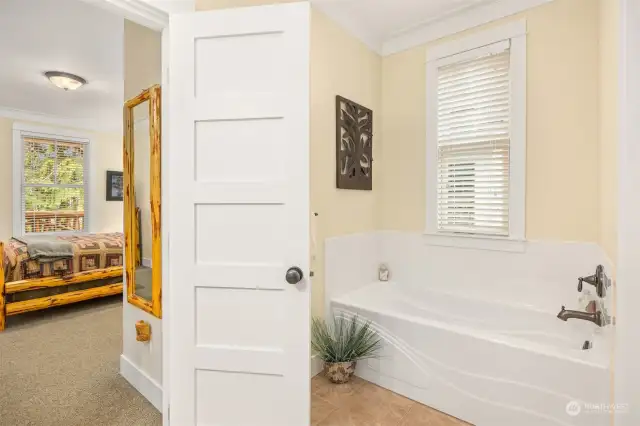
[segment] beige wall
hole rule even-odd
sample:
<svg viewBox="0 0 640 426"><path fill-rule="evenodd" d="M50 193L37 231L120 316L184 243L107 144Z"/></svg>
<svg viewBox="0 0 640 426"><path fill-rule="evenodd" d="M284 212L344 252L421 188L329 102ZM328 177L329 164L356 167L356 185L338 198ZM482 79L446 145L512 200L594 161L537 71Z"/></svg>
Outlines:
<svg viewBox="0 0 640 426"><path fill-rule="evenodd" d="M381 129L381 58L317 10L313 10L311 32L311 147L310 151L311 205L312 211L320 214L316 219L316 259L313 265L316 276L313 283L312 302L312 312L316 315L322 314L324 299L324 240L329 237L369 231L376 229L375 211L382 181L381 174L376 170L382 144ZM373 110L373 138L374 178L372 191L336 190L335 175L335 96L339 94Z"/></svg>
<svg viewBox="0 0 640 426"><path fill-rule="evenodd" d="M20 121L24 123L54 129L64 135L65 130L69 130L86 135L90 140L90 155L89 162L91 172L89 178L90 187L89 202L87 208L89 232L109 232L122 231L122 202L112 201L106 202L106 170L122 170L122 150L121 135L117 133L101 133L56 126L55 125ZM13 173L13 126L14 120L0 117L0 152L4 153L0 157L0 193L3 197L3 201L0 205L0 241L5 241L13 236L13 213L12 209Z"/></svg>
<svg viewBox="0 0 640 426"><path fill-rule="evenodd" d="M0 240L5 242L13 235L12 228L13 210L12 195L13 174L12 155L12 140L13 136L12 131L13 121L5 118L0 118L0 151L3 153L0 157L0 192L4 201L0 203Z"/></svg>
<svg viewBox="0 0 640 426"><path fill-rule="evenodd" d="M136 96L143 90L155 84L161 84L161 34L157 32L127 20L125 20L124 31L125 42L124 49L125 74L124 89L124 94L126 100Z"/></svg>
<svg viewBox="0 0 640 426"><path fill-rule="evenodd" d="M91 155L92 180L91 185L90 212L95 219L90 219L90 228L91 232L123 232L123 201L106 201L106 170L122 171L123 167L122 152L122 136L120 132L107 134L101 133L97 133L89 134L92 140Z"/></svg>
<svg viewBox="0 0 640 426"><path fill-rule="evenodd" d="M600 188L599 186L601 211L600 220L600 243L615 266L617 259L617 204L618 184L617 167L618 161L617 142L619 134L618 127L618 75L619 69L618 62L619 40L619 2L612 0L599 0L600 11L599 32L599 53L600 57L599 82L600 127L599 132Z"/></svg>
<svg viewBox="0 0 640 426"><path fill-rule="evenodd" d="M516 19L526 18L528 30L527 47L528 98L527 103L527 165L526 238L574 241L599 241L599 210L597 206L599 187L598 159L600 154L598 139L598 0L557 0L518 15L456 36L463 36ZM423 231L425 224L425 60L427 49L452 38L448 38L383 58L383 109L382 138L384 142L377 165L382 167L382 175L377 175L382 186L382 193L377 207L381 214L378 226L383 229Z"/></svg>

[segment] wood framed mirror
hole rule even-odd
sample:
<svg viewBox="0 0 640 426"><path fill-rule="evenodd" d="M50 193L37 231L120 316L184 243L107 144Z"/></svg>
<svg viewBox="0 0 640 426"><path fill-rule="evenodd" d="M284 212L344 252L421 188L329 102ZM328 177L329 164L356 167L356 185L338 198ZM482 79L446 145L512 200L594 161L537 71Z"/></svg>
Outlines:
<svg viewBox="0 0 640 426"><path fill-rule="evenodd" d="M133 98L124 103L124 217L125 239L125 272L128 302L159 318L162 316L161 303L162 278L161 273L161 97L161 89L159 85L154 85Z"/></svg>

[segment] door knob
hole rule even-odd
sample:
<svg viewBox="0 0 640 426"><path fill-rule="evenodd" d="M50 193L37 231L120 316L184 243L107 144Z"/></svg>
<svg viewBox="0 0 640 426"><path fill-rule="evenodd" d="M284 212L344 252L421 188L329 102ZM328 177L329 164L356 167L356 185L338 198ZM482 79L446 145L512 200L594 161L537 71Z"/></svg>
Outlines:
<svg viewBox="0 0 640 426"><path fill-rule="evenodd" d="M289 268L286 273L285 280L290 284L296 284L302 280L303 278L303 271L298 267L293 267Z"/></svg>

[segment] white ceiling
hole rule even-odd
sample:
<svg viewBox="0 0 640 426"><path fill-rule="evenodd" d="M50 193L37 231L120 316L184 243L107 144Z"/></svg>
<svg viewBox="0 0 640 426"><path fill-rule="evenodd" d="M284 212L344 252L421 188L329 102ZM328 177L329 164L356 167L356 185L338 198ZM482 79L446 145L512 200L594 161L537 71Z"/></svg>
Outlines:
<svg viewBox="0 0 640 426"><path fill-rule="evenodd" d="M98 0L0 0L0 115L7 115L8 110L20 110L42 115L42 122L63 121L98 130L119 128L121 121L121 107L123 100L123 18L90 3ZM388 54L503 17L553 0L309 0L318 8L377 52ZM80 75L90 83L75 92L65 92L50 84L42 73L48 70L64 71ZM143 0L156 6L177 5L192 10L194 0Z"/></svg>
<svg viewBox="0 0 640 426"><path fill-rule="evenodd" d="M0 109L19 110L61 118L71 123L82 123L97 130L116 129L121 121L121 110L123 99L123 18L79 0L0 0L0 55L2 65L0 69ZM52 85L42 74L50 69L76 74L88 80L89 84L75 91L66 92Z"/></svg>

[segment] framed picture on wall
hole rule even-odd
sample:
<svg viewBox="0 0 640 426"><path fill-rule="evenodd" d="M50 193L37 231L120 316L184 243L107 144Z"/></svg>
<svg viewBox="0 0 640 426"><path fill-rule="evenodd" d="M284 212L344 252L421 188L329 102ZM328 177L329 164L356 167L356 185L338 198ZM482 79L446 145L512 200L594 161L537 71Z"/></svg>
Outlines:
<svg viewBox="0 0 640 426"><path fill-rule="evenodd" d="M106 201L123 201L124 190L123 179L123 172L119 171L107 171L106 188Z"/></svg>
<svg viewBox="0 0 640 426"><path fill-rule="evenodd" d="M355 102L338 95L336 99L336 187L340 189L363 190L372 190L372 175L373 111Z"/></svg>

